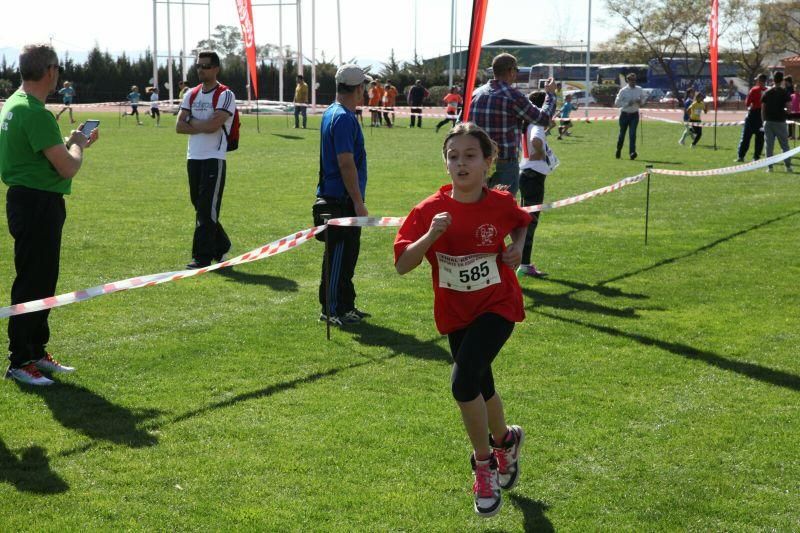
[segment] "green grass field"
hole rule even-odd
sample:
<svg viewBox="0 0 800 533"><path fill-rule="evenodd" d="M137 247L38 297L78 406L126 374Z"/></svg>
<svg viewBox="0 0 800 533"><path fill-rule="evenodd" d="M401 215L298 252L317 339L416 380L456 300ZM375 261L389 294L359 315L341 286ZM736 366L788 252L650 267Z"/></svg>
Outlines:
<svg viewBox="0 0 800 533"><path fill-rule="evenodd" d="M365 228L356 280L359 307L374 315L364 325L333 331L330 343L316 315L321 246L317 241L264 261L152 288L114 294L52 311L50 351L79 370L49 388L28 388L5 380L0 387L0 530L491 531L800 530L800 359L800 190L798 177L778 170L699 178L656 176L652 180L649 244L644 246L644 183L587 202L545 213L536 236L535 262L550 278L521 280L528 312L493 367L511 421L527 430L520 481L497 518L482 520L472 511L469 445L449 389L449 350L433 324L429 266L400 278L392 265L393 228ZM105 114L99 143L89 151L68 199L59 293L138 275L180 269L189 259L193 221L184 162L186 137L175 134L167 114L160 129ZM240 150L231 154L221 218L239 254L308 226L317 176L318 119L309 119L310 130L291 130L283 117L262 118L258 135L253 117L245 117ZM641 172L649 161L661 168L704 169L731 165L740 128L719 128L718 151L713 151L711 129L697 149L677 146L677 126L646 122L639 161L614 160L615 123L578 124L571 139L551 142L563 164L547 181L546 201L581 193ZM432 118L423 128L365 131L370 171L367 202L372 215L400 216L447 181ZM7 305L13 274L12 241L0 216L0 301Z"/></svg>

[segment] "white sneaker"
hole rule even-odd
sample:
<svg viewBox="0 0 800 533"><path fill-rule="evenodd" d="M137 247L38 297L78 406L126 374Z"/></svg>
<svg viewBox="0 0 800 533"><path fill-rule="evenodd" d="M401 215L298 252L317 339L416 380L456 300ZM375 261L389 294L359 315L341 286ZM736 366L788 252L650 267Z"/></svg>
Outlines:
<svg viewBox="0 0 800 533"><path fill-rule="evenodd" d="M519 479L520 470L519 465L519 453L524 441L524 432L520 426L514 425L508 427L508 434L505 441L499 445L492 440L490 435L490 440L498 465L498 478L500 487L505 490L510 490L516 485Z"/></svg>
<svg viewBox="0 0 800 533"><path fill-rule="evenodd" d="M49 352L46 356L35 362L36 367L40 370L47 371L53 373L71 373L75 371L74 367L64 365L55 360Z"/></svg>
<svg viewBox="0 0 800 533"><path fill-rule="evenodd" d="M473 485L474 499L474 509L477 514L483 517L490 517L496 515L502 506L502 497L499 485L497 463L495 456L492 454L489 459L482 461L477 461L472 453L470 458L475 480Z"/></svg>
<svg viewBox="0 0 800 533"><path fill-rule="evenodd" d="M9 367L5 377L9 379L14 379L22 383L38 386L46 386L51 385L55 382L49 379L41 374L39 370L34 363L30 363L22 367L16 368Z"/></svg>
<svg viewBox="0 0 800 533"><path fill-rule="evenodd" d="M770 166L771 167L767 167L766 171L767 173L771 173L773 172L773 168Z"/></svg>

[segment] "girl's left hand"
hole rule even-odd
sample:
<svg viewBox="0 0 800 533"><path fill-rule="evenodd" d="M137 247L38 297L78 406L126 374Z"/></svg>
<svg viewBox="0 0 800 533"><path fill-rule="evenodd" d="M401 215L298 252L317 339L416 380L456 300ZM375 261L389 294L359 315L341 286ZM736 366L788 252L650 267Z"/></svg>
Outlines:
<svg viewBox="0 0 800 533"><path fill-rule="evenodd" d="M502 262L513 269L515 269L520 265L522 256L522 252L521 247L513 244L501 253L501 258Z"/></svg>

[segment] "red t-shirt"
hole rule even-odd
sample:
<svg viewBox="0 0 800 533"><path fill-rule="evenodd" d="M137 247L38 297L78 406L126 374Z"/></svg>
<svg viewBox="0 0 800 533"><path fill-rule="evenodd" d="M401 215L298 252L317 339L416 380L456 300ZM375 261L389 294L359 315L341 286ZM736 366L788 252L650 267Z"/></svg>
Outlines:
<svg viewBox="0 0 800 533"><path fill-rule="evenodd" d="M460 203L450 196L452 185L448 184L416 206L406 218L395 239L394 248L396 262L408 246L419 239L429 230L432 219L437 213L450 212L452 223L426 253L426 257L432 268L432 278L434 293L434 316L437 328L443 335L466 327L482 314L489 312L495 313L513 322L520 322L525 318L521 290L514 270L502 262L501 254L505 249L504 239L514 229L527 226L531 221L531 216L520 208L510 193L484 188L484 197L477 203ZM437 252L456 257L477 254L497 254L496 263L499 274L499 282L469 291L461 291L439 286L440 270Z"/></svg>
<svg viewBox="0 0 800 533"><path fill-rule="evenodd" d="M458 106L462 104L463 100L461 96L457 94L452 93L448 93L443 99L446 105L446 112L449 114L456 114Z"/></svg>
<svg viewBox="0 0 800 533"><path fill-rule="evenodd" d="M761 109L762 103L762 97L763 93L767 88L756 85L749 92L745 102L745 106L755 110Z"/></svg>

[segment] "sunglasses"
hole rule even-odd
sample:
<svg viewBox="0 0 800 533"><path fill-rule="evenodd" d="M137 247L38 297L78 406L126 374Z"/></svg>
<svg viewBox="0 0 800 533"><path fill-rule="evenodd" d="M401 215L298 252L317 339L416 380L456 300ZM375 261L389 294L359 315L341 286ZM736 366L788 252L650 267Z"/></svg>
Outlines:
<svg viewBox="0 0 800 533"><path fill-rule="evenodd" d="M217 66L210 63L198 63L194 65L196 69L207 70L208 70Z"/></svg>
<svg viewBox="0 0 800 533"><path fill-rule="evenodd" d="M48 65L48 68L54 67L58 69L58 71L60 74L64 72L64 68L58 64L52 64Z"/></svg>

